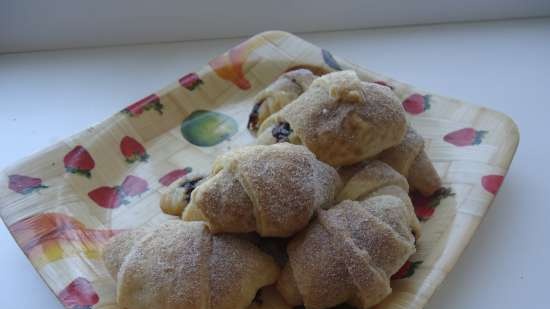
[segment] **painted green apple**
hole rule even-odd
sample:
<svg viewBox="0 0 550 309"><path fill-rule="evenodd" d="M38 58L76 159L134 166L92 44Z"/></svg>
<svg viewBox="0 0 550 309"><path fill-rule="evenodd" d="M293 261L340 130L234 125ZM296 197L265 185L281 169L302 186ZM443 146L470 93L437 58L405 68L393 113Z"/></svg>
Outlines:
<svg viewBox="0 0 550 309"><path fill-rule="evenodd" d="M181 124L181 133L186 140L195 145L203 147L207 147L216 145L228 139L238 131L238 123L232 118L224 114L218 112L202 110L197 110L190 114Z"/></svg>

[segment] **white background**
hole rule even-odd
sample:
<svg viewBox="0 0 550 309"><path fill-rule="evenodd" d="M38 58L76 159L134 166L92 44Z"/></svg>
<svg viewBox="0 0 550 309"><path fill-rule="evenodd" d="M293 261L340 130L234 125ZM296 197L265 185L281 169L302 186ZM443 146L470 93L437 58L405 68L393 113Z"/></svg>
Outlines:
<svg viewBox="0 0 550 309"><path fill-rule="evenodd" d="M296 32L353 29L387 26L526 17L550 15L550 0L337 0L279 0L275 1L257 0L232 0L228 1L210 0L90 0L0 0L0 52L91 46L119 45L129 43L183 41L191 39L222 38L249 35L269 29L276 29Z"/></svg>
<svg viewBox="0 0 550 309"><path fill-rule="evenodd" d="M548 282L550 275L549 204L548 199L550 168L550 111L548 93L550 82L550 18L483 23L445 25L307 34L304 38L358 64L428 90L499 110L511 116L518 124L521 135L520 145L504 184L469 246L442 286L429 302L427 308L463 309L467 308L530 309L549 309ZM5 55L0 57L0 167L8 164L100 121L125 106L204 64L209 59L240 41L231 39L182 43ZM0 308L27 308L58 309L62 308L17 246L5 228L0 226Z"/></svg>

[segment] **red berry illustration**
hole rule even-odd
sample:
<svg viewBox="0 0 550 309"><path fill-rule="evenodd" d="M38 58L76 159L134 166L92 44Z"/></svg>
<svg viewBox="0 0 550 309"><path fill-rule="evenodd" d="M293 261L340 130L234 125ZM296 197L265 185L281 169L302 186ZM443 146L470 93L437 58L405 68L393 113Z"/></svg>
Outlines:
<svg viewBox="0 0 550 309"><path fill-rule="evenodd" d="M424 95L424 96L415 93L415 94L410 95L409 97L404 100L402 104L405 110L406 111L411 114L416 115L421 113L431 108L430 102L431 96L429 95Z"/></svg>
<svg viewBox="0 0 550 309"><path fill-rule="evenodd" d="M168 186L178 179L188 174L192 171L192 167L187 167L183 169L177 169L170 172L166 174L159 179L159 183L160 183L165 186Z"/></svg>
<svg viewBox="0 0 550 309"><path fill-rule="evenodd" d="M396 273L391 276L391 280L394 280L407 278L412 276L419 265L422 264L422 261L410 262L412 261L407 261Z"/></svg>
<svg viewBox="0 0 550 309"><path fill-rule="evenodd" d="M47 186L43 184L41 179L27 176L19 175L9 175L8 177L9 181L8 188L17 193L24 194L28 194L32 192L43 188L47 188Z"/></svg>
<svg viewBox="0 0 550 309"><path fill-rule="evenodd" d="M151 110L151 109L156 111L160 114L162 114L163 105L160 101L160 98L156 94L152 94L126 107L126 108L121 111L131 116L136 116L140 115L145 111Z"/></svg>
<svg viewBox="0 0 550 309"><path fill-rule="evenodd" d="M186 88L191 91L192 91L198 86L203 83L203 82L196 73L190 73L186 75L179 79L179 82L181 86Z"/></svg>
<svg viewBox="0 0 550 309"><path fill-rule="evenodd" d="M124 204L128 203L124 198L123 193L121 193L119 187L113 187L103 186L93 190L88 193L88 196L99 206L105 208L112 209L117 208Z"/></svg>
<svg viewBox="0 0 550 309"><path fill-rule="evenodd" d="M87 279L80 277L74 280L58 294L58 298L66 308L73 309L79 309L90 308L94 305L99 302L99 297L92 285Z"/></svg>
<svg viewBox="0 0 550 309"><path fill-rule="evenodd" d="M497 193L504 179L504 176L500 175L487 175L482 177L481 182L484 189L489 192L493 194Z"/></svg>
<svg viewBox="0 0 550 309"><path fill-rule="evenodd" d="M134 196L139 195L148 190L148 185L147 181L139 177L131 175L128 175L124 180L120 187L120 191L127 196L131 196L130 197Z"/></svg>
<svg viewBox="0 0 550 309"><path fill-rule="evenodd" d="M141 161L147 161L149 156L146 152L145 147L132 137L126 136L121 140L120 149L123 155L128 163L132 163L138 160Z"/></svg>
<svg viewBox="0 0 550 309"><path fill-rule="evenodd" d="M89 153L85 148L80 145L78 145L69 152L65 156L63 160L66 171L70 173L82 175L87 177L91 177L90 171L95 167L95 163L93 159Z"/></svg>
<svg viewBox="0 0 550 309"><path fill-rule="evenodd" d="M456 146L460 146L479 145L484 137L487 133L487 131L480 130L476 130L472 128L465 128L449 133L443 137L445 141L452 144Z"/></svg>
<svg viewBox="0 0 550 309"><path fill-rule="evenodd" d="M449 188L442 188L437 191L431 196L427 197L423 195L417 191L412 191L410 194L411 201L414 207L415 213L420 221L425 221L431 218L433 215L437 206L440 204L441 200L447 197L455 195Z"/></svg>
<svg viewBox="0 0 550 309"><path fill-rule="evenodd" d="M388 82L382 81L373 81L375 82L372 82L380 85L385 86L391 89L392 90L395 88L387 83Z"/></svg>

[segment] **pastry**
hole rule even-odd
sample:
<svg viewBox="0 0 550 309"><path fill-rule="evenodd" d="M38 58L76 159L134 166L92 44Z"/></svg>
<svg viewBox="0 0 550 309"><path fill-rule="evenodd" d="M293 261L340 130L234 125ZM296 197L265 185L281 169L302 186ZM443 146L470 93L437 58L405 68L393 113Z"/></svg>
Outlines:
<svg viewBox="0 0 550 309"><path fill-rule="evenodd" d="M339 169L343 185L335 200L340 203L327 211L319 210L317 219L312 222L308 228L291 240L287 248L289 261L285 266L277 283L277 287L285 300L293 306L305 304L306 308L319 309L326 308L346 302L360 308L367 308L379 302L391 292L389 281L391 277L415 251L415 241L420 235L420 225L408 195L408 181L388 165L380 161L372 160Z"/></svg>
<svg viewBox="0 0 550 309"><path fill-rule="evenodd" d="M186 207L190 200L191 193L200 183L204 179L205 175L195 174L190 174L177 181L171 184L168 191L161 196L160 205L161 210L165 213L169 215L177 216L181 216L182 212Z"/></svg>
<svg viewBox="0 0 550 309"><path fill-rule="evenodd" d="M277 288L287 303L294 306L303 304L307 309L322 309L346 303L361 309L366 309L380 302L391 292L390 279L415 251L415 238L411 231L411 215L406 205L400 198L390 195L379 195L360 201L345 200L331 209L318 211L318 216L307 228L292 239L287 248L289 261L284 268L277 283Z"/></svg>
<svg viewBox="0 0 550 309"><path fill-rule="evenodd" d="M409 126L404 139L400 144L384 151L378 156L379 160L387 163L397 171L406 177L412 189L417 190L425 196L430 196L436 192L442 186L440 178L432 163L424 150L424 140L413 128Z"/></svg>
<svg viewBox="0 0 550 309"><path fill-rule="evenodd" d="M210 175L192 192L190 203L182 214L182 219L188 221L205 220L213 233L244 233L256 231L262 237L288 237L306 227L314 213L317 209L332 202L340 183L339 177L335 169L317 160L313 154L303 146L282 143L268 146L259 145L246 147L229 152L217 158L214 163Z"/></svg>
<svg viewBox="0 0 550 309"><path fill-rule="evenodd" d="M336 198L336 202L340 202L346 200L353 200L360 201L365 200L371 197L383 195L391 195L402 200L408 212L409 224L413 233L417 238L420 237L420 224L415 214L414 209L408 194L409 190L409 185L405 177L400 174L384 162L376 160L370 160L351 166L339 169L339 172L344 184Z"/></svg>
<svg viewBox="0 0 550 309"><path fill-rule="evenodd" d="M398 99L388 87L361 81L354 71L339 71L322 76L314 80L306 91L295 100L262 122L258 131L258 144L272 144L285 141L296 144L303 144L315 154L318 159L333 166L339 166L350 165L375 156L386 149L398 145L402 140L406 132L407 124L404 112Z"/></svg>
<svg viewBox="0 0 550 309"><path fill-rule="evenodd" d="M209 309L244 309L250 305L261 287L269 285L275 282L279 273L278 267L271 257L264 253L248 242L230 235L212 235L203 222L183 222L179 220L172 220L156 227L133 230L114 237L104 250L104 259L106 267L116 281L116 299L121 308L144 309Z"/></svg>
<svg viewBox="0 0 550 309"><path fill-rule="evenodd" d="M259 290L251 304L247 309L294 309L286 303L277 290L274 286L269 286L263 288Z"/></svg>
<svg viewBox="0 0 550 309"><path fill-rule="evenodd" d="M296 69L298 70L289 71L283 74L265 89L260 92L254 99L255 103L249 116L249 120L247 125L248 129L254 132L258 130L260 124L268 117L272 114L278 111L299 96L309 87L311 83L317 76L313 74L310 70L304 69Z"/></svg>

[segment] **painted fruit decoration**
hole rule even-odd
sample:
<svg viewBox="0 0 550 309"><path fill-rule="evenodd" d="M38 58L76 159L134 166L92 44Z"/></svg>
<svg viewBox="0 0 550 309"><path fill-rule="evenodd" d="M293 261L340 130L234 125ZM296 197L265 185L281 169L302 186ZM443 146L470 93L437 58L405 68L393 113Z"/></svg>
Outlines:
<svg viewBox="0 0 550 309"><path fill-rule="evenodd" d="M201 84L203 83L203 82L196 73L189 73L179 79L179 84L183 87L191 91L192 91Z"/></svg>
<svg viewBox="0 0 550 309"><path fill-rule="evenodd" d="M268 42L258 35L247 40L232 48L225 53L209 61L209 64L214 71L219 77L232 83L240 89L243 90L247 90L251 88L251 82L246 78L244 70L244 64L251 53Z"/></svg>
<svg viewBox="0 0 550 309"><path fill-rule="evenodd" d="M501 186L504 179L504 176L500 175L486 175L482 177L481 182L484 189L489 192L493 194L496 194Z"/></svg>
<svg viewBox="0 0 550 309"><path fill-rule="evenodd" d="M91 176L91 170L95 167L95 163L89 152L81 145L78 145L65 155L63 159L65 170L69 173L80 175L90 178Z"/></svg>
<svg viewBox="0 0 550 309"><path fill-rule="evenodd" d="M70 283L58 294L58 298L65 307L69 309L90 309L94 305L99 302L99 297L92 285L87 279L82 277L78 277Z"/></svg>
<svg viewBox="0 0 550 309"><path fill-rule="evenodd" d="M238 124L234 119L224 114L218 112L202 110L198 110L190 114L181 124L181 132L184 138L189 142L197 146L206 147L217 145L237 133L238 129Z"/></svg>
<svg viewBox="0 0 550 309"><path fill-rule="evenodd" d="M450 196L452 196L455 194L448 188L442 188L437 191L431 196L427 197L423 195L417 191L412 191L409 195L412 203L414 207L415 213L420 221L425 221L431 218L442 200Z"/></svg>
<svg viewBox="0 0 550 309"><path fill-rule="evenodd" d="M247 90L251 88L251 83L245 76L243 66L248 56L252 50L251 47L253 46L248 40L230 49L230 50L225 53L209 61L209 64L218 76L223 79L231 82L241 90Z"/></svg>
<svg viewBox="0 0 550 309"><path fill-rule="evenodd" d="M99 229L88 228L81 222L70 216L60 213L43 213L28 217L10 225L9 229L21 247L24 252L29 258L34 266L39 268L47 264L73 255L82 254L89 258L94 259L100 258L101 254L101 249L108 241L113 236L121 232L121 230Z"/></svg>
<svg viewBox="0 0 550 309"><path fill-rule="evenodd" d="M162 115L164 106L160 101L160 98L156 94L152 94L128 106L122 110L122 114L123 113L127 114L132 117L141 115L145 111L153 110Z"/></svg>
<svg viewBox="0 0 550 309"><path fill-rule="evenodd" d="M444 141L460 147L464 146L477 145L481 144L483 139L488 132L483 130L476 130L473 128L465 128L458 130L454 131L447 134L443 137Z"/></svg>
<svg viewBox="0 0 550 309"><path fill-rule="evenodd" d="M89 198L93 200L99 207L110 209L115 209L130 202L126 198L140 195L148 190L148 185L147 181L139 177L131 175L128 175L123 181L120 186L102 186L93 190L88 193Z"/></svg>
<svg viewBox="0 0 550 309"><path fill-rule="evenodd" d="M164 186L168 186L177 180L192 172L192 168L191 167L187 167L183 169L176 169L169 172L163 176L157 181Z"/></svg>
<svg viewBox="0 0 550 309"><path fill-rule="evenodd" d="M123 155L128 163L132 163L139 160L139 161L146 162L149 157L143 145L133 138L126 135L120 142L120 150Z"/></svg>
<svg viewBox="0 0 550 309"><path fill-rule="evenodd" d="M33 177L15 174L8 176L8 188L13 191L17 193L24 194L28 194L41 189L48 188L48 186L44 185L41 179Z"/></svg>
<svg viewBox="0 0 550 309"><path fill-rule="evenodd" d="M139 195L143 193L148 190L148 185L147 181L139 177L131 175L128 175L121 184L120 189L123 194L123 195L131 197Z"/></svg>
<svg viewBox="0 0 550 309"><path fill-rule="evenodd" d="M430 103L431 97L430 95L422 95L415 93L406 98L402 103L403 107L405 111L411 114L416 115L421 113L427 110L431 107Z"/></svg>
<svg viewBox="0 0 550 309"><path fill-rule="evenodd" d="M325 63L331 68L339 71L343 69L341 67L330 52L326 50L322 49L322 56Z"/></svg>
<svg viewBox="0 0 550 309"><path fill-rule="evenodd" d="M422 264L422 261L410 262L412 261L407 261L396 273L391 276L391 280L395 280L407 278L412 276L419 265Z"/></svg>
<svg viewBox="0 0 550 309"><path fill-rule="evenodd" d="M120 193L119 187L101 186L89 192L88 195L97 205L103 208L113 209L122 206L120 205L128 204L128 201L124 199L124 195Z"/></svg>

